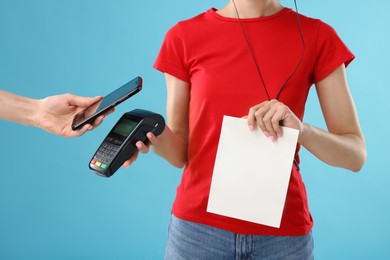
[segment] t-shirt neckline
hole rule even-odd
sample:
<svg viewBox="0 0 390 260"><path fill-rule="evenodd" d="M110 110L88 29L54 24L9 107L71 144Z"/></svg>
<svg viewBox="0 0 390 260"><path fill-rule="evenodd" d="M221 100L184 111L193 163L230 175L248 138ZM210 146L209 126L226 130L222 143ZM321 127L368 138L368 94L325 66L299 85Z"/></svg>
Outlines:
<svg viewBox="0 0 390 260"><path fill-rule="evenodd" d="M240 18L241 22L250 22L265 21L273 19L279 17L292 9L285 7L278 12L272 15L254 18ZM213 7L206 12L215 18L216 18L220 20L231 22L236 22L239 20L236 18L226 17L216 13L217 9Z"/></svg>

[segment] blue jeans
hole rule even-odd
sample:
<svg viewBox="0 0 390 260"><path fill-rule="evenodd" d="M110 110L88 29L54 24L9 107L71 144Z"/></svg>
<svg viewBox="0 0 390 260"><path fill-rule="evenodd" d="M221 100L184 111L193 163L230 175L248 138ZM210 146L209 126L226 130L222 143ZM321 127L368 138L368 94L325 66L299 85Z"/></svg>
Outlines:
<svg viewBox="0 0 390 260"><path fill-rule="evenodd" d="M228 260L261 259L277 259L288 260L292 259L301 260L314 259L314 249L313 240L311 232L303 236L272 236L242 235L201 224L186 221L179 219L172 215L171 222L169 226L167 246L165 256L165 260L181 260L194 259L215 260L224 259Z"/></svg>

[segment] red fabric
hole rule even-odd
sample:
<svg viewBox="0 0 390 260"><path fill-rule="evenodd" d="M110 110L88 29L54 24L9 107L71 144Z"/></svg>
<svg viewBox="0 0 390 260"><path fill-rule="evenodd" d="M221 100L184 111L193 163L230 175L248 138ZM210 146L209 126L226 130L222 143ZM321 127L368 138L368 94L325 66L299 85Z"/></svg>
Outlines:
<svg viewBox="0 0 390 260"><path fill-rule="evenodd" d="M181 21L168 31L154 66L158 70L165 72L190 83L190 101L188 162L184 170L181 183L177 189L177 194L173 207L173 214L180 218L243 234L282 235L305 235L312 229L313 221L309 212L306 191L298 169L293 165L280 229L239 220L206 212L210 185L222 122L223 115L238 117L247 115L250 107L267 100L265 92L260 80L237 19L227 18L218 15L213 8L206 12L186 21ZM241 20L258 63L270 96L274 98L282 85L295 68L302 54L302 46L296 14L293 10L286 8L276 14L266 17ZM306 99L311 85L321 80L342 64L348 65L354 57L332 28L319 20L300 15L306 46L304 58L299 68L282 91L279 100L285 104L302 120ZM299 148L298 144L295 159L299 162L298 154Z"/></svg>

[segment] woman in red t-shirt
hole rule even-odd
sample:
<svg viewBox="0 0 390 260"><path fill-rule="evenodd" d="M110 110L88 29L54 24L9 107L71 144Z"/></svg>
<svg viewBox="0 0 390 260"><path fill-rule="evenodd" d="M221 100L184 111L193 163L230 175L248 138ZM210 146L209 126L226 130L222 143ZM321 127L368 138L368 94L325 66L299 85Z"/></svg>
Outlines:
<svg viewBox="0 0 390 260"><path fill-rule="evenodd" d="M308 209L306 191L299 172L299 149L301 145L325 163L355 171L361 170L366 158L365 142L359 124L355 107L348 88L345 69L354 58L352 54L330 26L319 20L300 15L289 8L285 8L276 0L231 0L222 10L211 9L195 17L178 23L168 31L153 67L165 73L167 88L167 125L163 133L157 138L151 133L147 135L154 152L164 158L173 165L181 168L185 166L173 207L166 254L166 259L235 259L250 258L313 259L313 243L311 232L313 221ZM299 130L299 136L280 228L271 227L215 214L206 211L211 180L223 115L248 118L248 132L259 127L273 142L282 136L281 125ZM327 127L327 132L302 122L309 88L315 85ZM147 153L150 147L138 141L137 146L142 153ZM134 155L123 166L128 167L138 156Z"/></svg>

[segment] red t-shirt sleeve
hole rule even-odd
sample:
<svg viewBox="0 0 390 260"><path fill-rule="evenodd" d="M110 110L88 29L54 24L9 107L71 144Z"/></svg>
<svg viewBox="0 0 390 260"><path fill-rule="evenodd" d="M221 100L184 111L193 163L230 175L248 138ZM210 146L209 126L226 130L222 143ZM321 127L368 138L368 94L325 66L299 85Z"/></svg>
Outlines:
<svg viewBox="0 0 390 260"><path fill-rule="evenodd" d="M185 61L185 50L179 24L177 24L169 30L166 35L162 45L159 53L153 66L156 69L162 72L167 73L180 79L187 82L190 82L190 77L188 67Z"/></svg>
<svg viewBox="0 0 390 260"><path fill-rule="evenodd" d="M349 64L355 57L345 44L339 37L336 32L332 27L327 24L320 21L317 34L316 50L317 56L314 67L313 76L314 84L322 80L337 68L344 63L346 68Z"/></svg>

